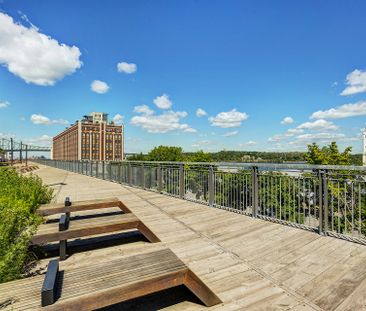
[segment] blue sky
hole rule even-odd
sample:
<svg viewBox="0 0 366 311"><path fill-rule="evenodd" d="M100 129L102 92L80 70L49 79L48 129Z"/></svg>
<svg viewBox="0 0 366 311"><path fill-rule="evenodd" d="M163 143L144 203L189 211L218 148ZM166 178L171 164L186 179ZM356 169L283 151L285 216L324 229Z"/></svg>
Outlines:
<svg viewBox="0 0 366 311"><path fill-rule="evenodd" d="M145 152L160 144L182 146L185 151L206 150L263 150L270 151L305 150L307 144L314 141L322 145L334 140L342 147L351 145L354 152L361 152L361 130L365 125L366 105L366 29L364 23L365 1L81 1L32 1L0 0L0 136L12 136L38 145L49 143L51 137L82 116L92 111L104 111L117 121L125 124L126 152Z"/></svg>

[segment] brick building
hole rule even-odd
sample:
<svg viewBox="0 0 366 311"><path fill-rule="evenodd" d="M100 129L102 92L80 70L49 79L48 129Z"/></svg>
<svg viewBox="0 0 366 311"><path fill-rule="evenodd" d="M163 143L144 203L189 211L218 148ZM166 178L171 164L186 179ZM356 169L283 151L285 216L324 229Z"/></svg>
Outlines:
<svg viewBox="0 0 366 311"><path fill-rule="evenodd" d="M87 116L86 116L53 138L52 158L56 160L102 160L111 161L124 159L124 129L123 125L108 124L108 114L94 112Z"/></svg>

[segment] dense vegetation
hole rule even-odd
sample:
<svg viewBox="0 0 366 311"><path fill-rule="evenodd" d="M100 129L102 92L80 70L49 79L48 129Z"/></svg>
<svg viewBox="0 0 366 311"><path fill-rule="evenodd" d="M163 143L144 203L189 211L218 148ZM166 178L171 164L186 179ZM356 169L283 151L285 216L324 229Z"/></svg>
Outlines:
<svg viewBox="0 0 366 311"><path fill-rule="evenodd" d="M29 240L42 219L34 213L40 204L49 202L52 197L52 190L43 185L40 178L32 175L27 177L21 175L11 168L0 168L0 283L12 280L20 277L25 270L27 264L31 258L28 249Z"/></svg>
<svg viewBox="0 0 366 311"><path fill-rule="evenodd" d="M206 153L202 151L194 152L185 152L179 147L160 146L154 148L146 155L140 153L129 158L129 160L142 161L180 161L203 162L270 162L275 163L298 162L306 162L314 164L322 162L322 159L318 159L313 162L308 161L307 155L309 151L313 152L317 151L308 149L308 152L267 152L245 151L227 151L225 150L213 153ZM349 164L356 165L361 165L362 158L361 154L350 154L351 151L348 147L345 151L350 159ZM322 147L324 148L316 147L321 151L327 152L326 150L333 147ZM331 158L329 163L322 163L325 164L330 164L334 162ZM312 144L312 149L314 149L317 144Z"/></svg>
<svg viewBox="0 0 366 311"><path fill-rule="evenodd" d="M260 170L258 177L259 194L258 192L259 206L261 215L306 225L316 226L319 220L320 206L320 198L318 194L320 183L319 171L315 170L304 173L299 172L295 175L280 171L270 171ZM161 146L155 148L146 155L139 155L135 160L168 161L212 162L218 161L261 162L265 160L272 162L301 162L318 165L342 165L361 164L361 156L352 155L350 146L340 151L335 141L322 147L314 143L309 145L307 152L275 153L254 152L246 153L247 157L243 157L244 152L228 151L223 151L216 153L206 153L202 151L191 153L184 153L181 148ZM327 187L328 199L328 217L329 228L340 233L361 235L366 237L366 197L363 192L364 178L362 173L343 170L327 170L326 177L323 171L322 180L323 187ZM245 169L234 171L220 169L214 164L215 176L215 205L222 206L251 213L252 205L252 170ZM186 197L208 203L209 167L185 164L185 173ZM175 194L179 193L179 184L176 172L167 170L164 176L165 191Z"/></svg>

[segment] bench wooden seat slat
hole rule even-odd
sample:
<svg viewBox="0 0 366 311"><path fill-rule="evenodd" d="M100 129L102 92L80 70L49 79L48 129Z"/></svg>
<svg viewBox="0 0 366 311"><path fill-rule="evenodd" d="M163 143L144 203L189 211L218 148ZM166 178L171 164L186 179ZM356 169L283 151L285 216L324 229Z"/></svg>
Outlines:
<svg viewBox="0 0 366 311"><path fill-rule="evenodd" d="M60 298L53 304L42 308L42 310L85 310L96 309L180 285L185 285L192 290L208 306L222 302L219 298L189 270L189 269L169 248L125 257L102 263L61 271L62 275L58 281ZM0 284L0 303L8 299L13 299L13 304L7 309L12 310L35 310L40 308L41 302L41 291L43 276L37 276L22 280Z"/></svg>
<svg viewBox="0 0 366 311"><path fill-rule="evenodd" d="M42 216L48 216L63 213L73 212L107 208L114 207L118 207L126 213L130 213L130 211L119 199L114 197L115 198L109 198L96 200L92 200L80 201L72 202L72 206L65 206L64 203L54 203L42 205L40 207L36 212Z"/></svg>
<svg viewBox="0 0 366 311"><path fill-rule="evenodd" d="M58 224L49 224L41 225L40 228L31 240L31 243L36 245L51 242L76 238L119 231L137 228L140 221L134 214L121 214L123 215L107 216L90 219L84 219L71 221L68 230L62 231L58 231ZM42 228L42 226L46 226L46 228Z"/></svg>

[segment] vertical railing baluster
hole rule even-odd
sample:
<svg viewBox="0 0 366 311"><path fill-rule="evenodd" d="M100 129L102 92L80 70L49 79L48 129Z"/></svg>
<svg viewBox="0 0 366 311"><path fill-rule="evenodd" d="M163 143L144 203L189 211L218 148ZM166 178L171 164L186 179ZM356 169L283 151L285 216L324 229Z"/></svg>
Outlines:
<svg viewBox="0 0 366 311"><path fill-rule="evenodd" d="M252 168L252 215L255 219L258 215L258 191L259 193L258 184L258 167L254 166Z"/></svg>

